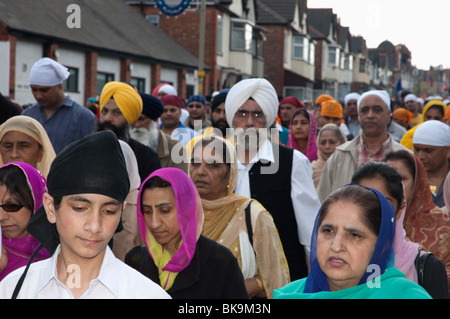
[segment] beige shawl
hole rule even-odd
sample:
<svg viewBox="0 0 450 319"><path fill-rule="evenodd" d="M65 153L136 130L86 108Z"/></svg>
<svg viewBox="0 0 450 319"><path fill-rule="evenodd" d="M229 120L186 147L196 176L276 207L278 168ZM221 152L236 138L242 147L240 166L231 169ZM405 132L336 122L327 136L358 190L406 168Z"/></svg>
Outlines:
<svg viewBox="0 0 450 319"><path fill-rule="evenodd" d="M1 142L5 134L11 131L16 131L21 132L28 135L34 139L42 146L43 150L43 155L41 160L35 168L39 170L46 179L52 162L56 155L52 145L48 136L45 130L41 124L36 120L28 116L19 115L13 117L9 119L0 126L0 142ZM0 166L5 164L0 155Z"/></svg>
<svg viewBox="0 0 450 319"><path fill-rule="evenodd" d="M220 137L212 137L223 142L227 147L231 159L230 173L227 196L216 200L202 200L204 215L203 235L229 248L238 260L245 279L251 278L257 275L261 276L268 298L272 298L274 289L280 288L289 282L289 271L286 258L280 241L278 232L271 216L259 202L234 193L236 187L238 171L235 150L230 142ZM250 245L245 217L245 209L250 203L251 219L253 234L253 247ZM210 137L196 137L187 153L189 157L194 145L203 138L212 138ZM190 164L188 170L190 173Z"/></svg>

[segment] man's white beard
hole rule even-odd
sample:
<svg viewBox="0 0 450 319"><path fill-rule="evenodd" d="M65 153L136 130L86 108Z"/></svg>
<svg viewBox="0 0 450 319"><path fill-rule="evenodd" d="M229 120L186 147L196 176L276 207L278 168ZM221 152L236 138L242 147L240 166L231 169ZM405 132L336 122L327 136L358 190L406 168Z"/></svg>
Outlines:
<svg viewBox="0 0 450 319"><path fill-rule="evenodd" d="M135 128L131 128L130 131L130 137L145 145L149 146L151 148L156 151L158 146L158 139L159 129L156 122L152 121L149 126L149 130L143 127Z"/></svg>

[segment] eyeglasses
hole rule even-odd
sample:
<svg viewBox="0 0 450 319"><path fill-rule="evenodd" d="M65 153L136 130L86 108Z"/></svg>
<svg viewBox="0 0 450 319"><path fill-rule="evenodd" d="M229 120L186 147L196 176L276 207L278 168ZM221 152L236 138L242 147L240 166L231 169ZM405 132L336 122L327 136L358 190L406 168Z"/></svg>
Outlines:
<svg viewBox="0 0 450 319"><path fill-rule="evenodd" d="M5 211L10 213L17 212L22 209L25 205L19 204L15 204L9 203L11 204L6 204L0 205L0 209L1 208Z"/></svg>
<svg viewBox="0 0 450 319"><path fill-rule="evenodd" d="M252 120L259 122L261 122L265 120L265 117L263 112L261 111L252 111L240 110L235 113L235 117L236 119L241 121L248 120L248 119L251 113Z"/></svg>

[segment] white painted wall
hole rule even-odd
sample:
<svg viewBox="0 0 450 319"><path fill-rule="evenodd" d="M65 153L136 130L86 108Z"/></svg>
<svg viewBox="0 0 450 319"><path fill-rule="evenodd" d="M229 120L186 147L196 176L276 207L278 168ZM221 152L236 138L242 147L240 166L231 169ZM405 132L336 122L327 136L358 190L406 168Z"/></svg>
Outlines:
<svg viewBox="0 0 450 319"><path fill-rule="evenodd" d="M68 49L60 47L58 49L58 62L65 66L78 69L78 86L79 92L64 92L67 94L76 102L81 105L85 104L84 98L85 88L85 53L82 51L75 51L72 49Z"/></svg>
<svg viewBox="0 0 450 319"><path fill-rule="evenodd" d="M147 64L136 62L132 62L133 67L131 72L131 76L145 79L145 93L151 94L151 90L150 86L151 82L151 66Z"/></svg>
<svg viewBox="0 0 450 319"><path fill-rule="evenodd" d="M10 63L10 42L8 41L1 41L0 44L0 93L5 96L9 96L9 85Z"/></svg>
<svg viewBox="0 0 450 319"><path fill-rule="evenodd" d="M43 47L42 43L26 40L20 39L18 38L16 42L16 55L15 86L15 99L19 104L23 104L36 103L36 102L29 86L29 78L31 69L34 64L42 57Z"/></svg>
<svg viewBox="0 0 450 319"><path fill-rule="evenodd" d="M161 76L160 74L161 83L168 82L173 83L174 88L178 90L177 71L176 69L171 69L166 67L162 67L161 70Z"/></svg>
<svg viewBox="0 0 450 319"><path fill-rule="evenodd" d="M97 71L100 72L114 74L114 81L120 81L120 60L121 59L98 54L97 67Z"/></svg>
<svg viewBox="0 0 450 319"><path fill-rule="evenodd" d="M194 86L194 92L198 92L198 78L196 72L187 72L186 75L186 85L190 85Z"/></svg>
<svg viewBox="0 0 450 319"><path fill-rule="evenodd" d="M223 19L222 20L222 53L221 55L217 55L217 64L222 67L226 68L229 67L229 55L230 51L231 27L231 20L230 16L224 13L222 15Z"/></svg>

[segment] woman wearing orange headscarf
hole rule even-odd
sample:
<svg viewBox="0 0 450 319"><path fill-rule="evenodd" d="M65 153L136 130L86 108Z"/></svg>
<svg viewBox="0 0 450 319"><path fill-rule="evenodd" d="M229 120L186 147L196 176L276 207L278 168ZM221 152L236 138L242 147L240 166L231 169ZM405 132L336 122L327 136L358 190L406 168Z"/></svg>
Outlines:
<svg viewBox="0 0 450 319"><path fill-rule="evenodd" d="M407 151L396 151L398 152L388 154L385 159L386 163L396 168L403 180L407 205L403 225L405 229L407 238L420 245L427 251L431 252L442 261L446 269L448 279L450 283L450 217L434 204L432 194L430 190L425 168L417 156Z"/></svg>

